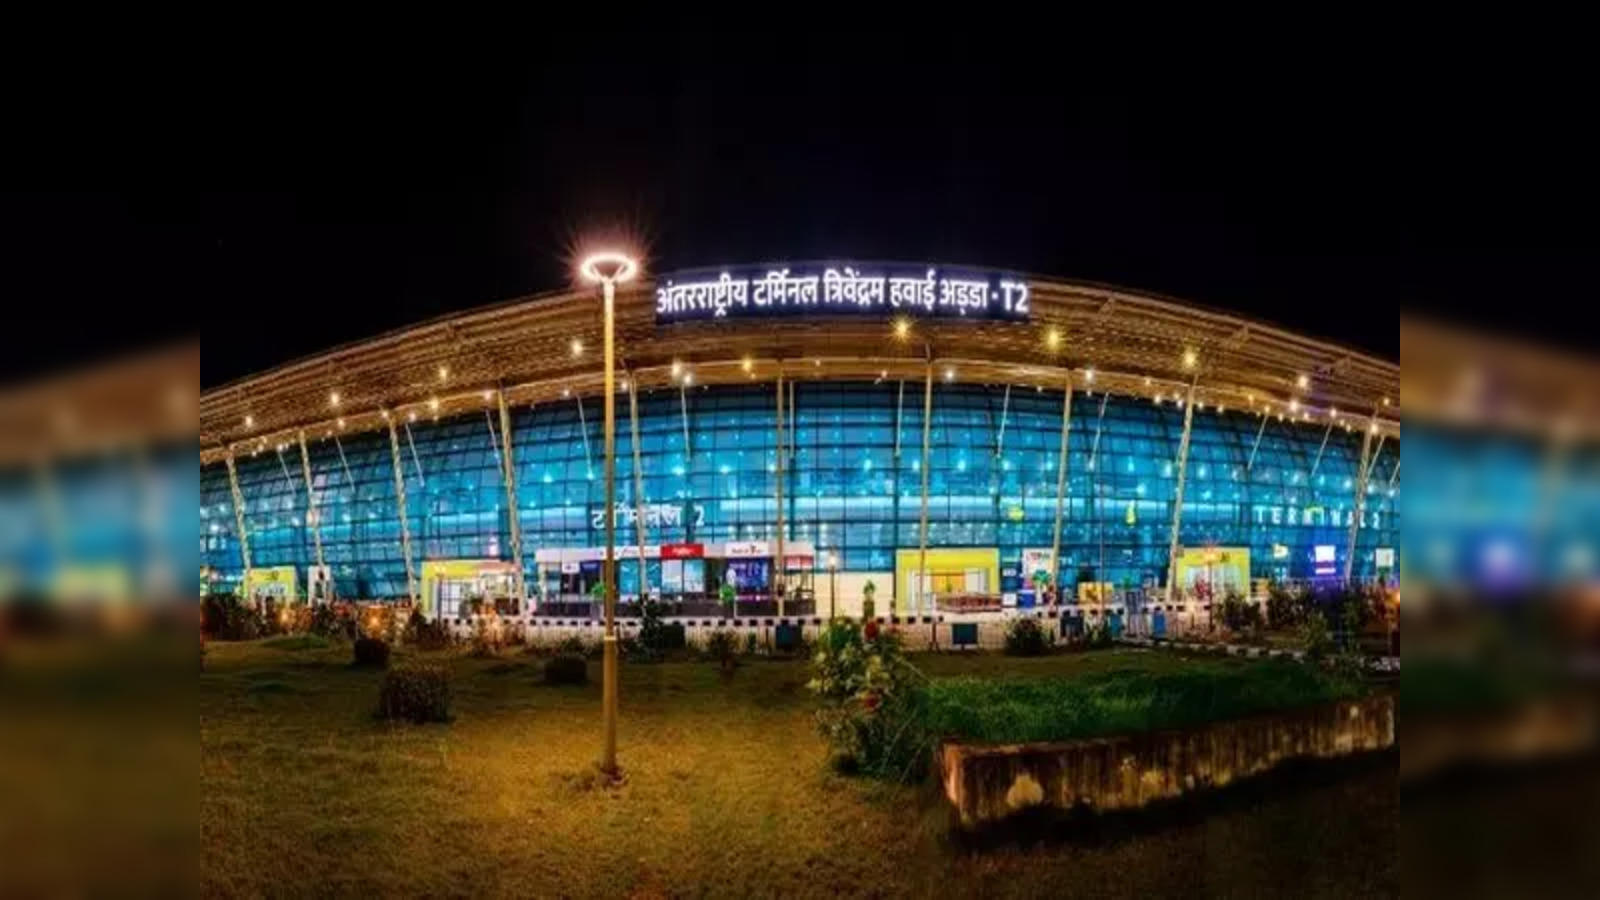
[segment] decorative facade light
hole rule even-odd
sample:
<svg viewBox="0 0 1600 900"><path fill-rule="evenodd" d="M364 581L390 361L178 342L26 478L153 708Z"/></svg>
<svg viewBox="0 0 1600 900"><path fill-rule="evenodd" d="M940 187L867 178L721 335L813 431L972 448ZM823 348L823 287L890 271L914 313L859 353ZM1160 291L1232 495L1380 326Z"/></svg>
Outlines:
<svg viewBox="0 0 1600 900"><path fill-rule="evenodd" d="M409 422L415 422L417 418L416 410L410 410L407 417Z"/></svg>
<svg viewBox="0 0 1600 900"><path fill-rule="evenodd" d="M1306 390L1309 386L1309 380L1308 376L1304 374L1297 375L1296 384L1297 388L1301 390Z"/></svg>
<svg viewBox="0 0 1600 900"><path fill-rule="evenodd" d="M1047 330L1045 337L1046 343L1050 350L1055 350L1059 348L1061 341L1061 334L1058 328L1052 327Z"/></svg>
<svg viewBox="0 0 1600 900"><path fill-rule="evenodd" d="M334 407L338 407L341 401L341 396L338 390L332 390L329 396L330 405Z"/></svg>
<svg viewBox="0 0 1600 900"><path fill-rule="evenodd" d="M955 368L953 367L946 367L944 374L944 378L946 382L953 382L955 375Z"/></svg>
<svg viewBox="0 0 1600 900"><path fill-rule="evenodd" d="M753 371L753 359L747 355L741 360L741 367L744 372L749 373Z"/></svg>
<svg viewBox="0 0 1600 900"><path fill-rule="evenodd" d="M250 428L254 426L254 420L252 415L247 414L244 418L243 423L245 428Z"/></svg>
<svg viewBox="0 0 1600 900"><path fill-rule="evenodd" d="M905 340L909 337L911 328L911 323L908 318L902 317L895 320L893 327L894 335L898 340Z"/></svg>
<svg viewBox="0 0 1600 900"><path fill-rule="evenodd" d="M432 397L428 402L430 411L437 413L440 407L440 400L436 397Z"/></svg>
<svg viewBox="0 0 1600 900"><path fill-rule="evenodd" d="M439 381L443 382L447 380L449 376L449 368L443 364L438 367L438 377Z"/></svg>
<svg viewBox="0 0 1600 900"><path fill-rule="evenodd" d="M1186 369L1192 369L1197 365L1198 359L1196 352L1192 349L1185 349L1183 356L1183 367Z"/></svg>
<svg viewBox="0 0 1600 900"><path fill-rule="evenodd" d="M346 422L343 417L339 417L336 423L338 428L342 430L346 428Z"/></svg>
<svg viewBox="0 0 1600 900"><path fill-rule="evenodd" d="M578 357L582 355L583 351L583 344L581 339L573 338L570 343L571 353L572 357Z"/></svg>

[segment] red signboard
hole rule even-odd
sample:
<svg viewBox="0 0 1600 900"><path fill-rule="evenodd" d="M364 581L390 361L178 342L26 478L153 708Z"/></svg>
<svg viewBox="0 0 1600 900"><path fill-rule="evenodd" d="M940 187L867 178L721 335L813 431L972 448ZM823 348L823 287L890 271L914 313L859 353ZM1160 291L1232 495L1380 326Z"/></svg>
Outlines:
<svg viewBox="0 0 1600 900"><path fill-rule="evenodd" d="M661 559L687 559L702 558L704 554L704 545L699 543L661 544Z"/></svg>

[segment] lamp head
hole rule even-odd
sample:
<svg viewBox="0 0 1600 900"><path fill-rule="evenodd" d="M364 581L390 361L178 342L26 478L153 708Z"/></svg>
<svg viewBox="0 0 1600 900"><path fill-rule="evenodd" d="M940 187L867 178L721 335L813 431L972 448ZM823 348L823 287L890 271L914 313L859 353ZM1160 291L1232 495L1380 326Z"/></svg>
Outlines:
<svg viewBox="0 0 1600 900"><path fill-rule="evenodd" d="M605 251L589 255L581 263L579 269L581 275L588 281L599 283L619 283L631 280L638 273L638 264L633 258L624 253L612 251Z"/></svg>

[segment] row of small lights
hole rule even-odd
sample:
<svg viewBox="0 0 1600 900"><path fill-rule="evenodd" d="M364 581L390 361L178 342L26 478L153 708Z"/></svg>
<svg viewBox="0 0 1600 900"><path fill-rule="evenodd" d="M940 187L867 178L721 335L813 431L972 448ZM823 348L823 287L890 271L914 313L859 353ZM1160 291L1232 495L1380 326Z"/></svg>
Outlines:
<svg viewBox="0 0 1600 900"><path fill-rule="evenodd" d="M672 380L686 387L693 384L694 376L679 359L671 363ZM895 320L892 330L896 339L904 341L910 338L912 324L908 318L902 317ZM1052 326L1045 331L1045 343L1052 350L1057 349L1062 341L1059 328ZM1291 398L1287 405L1290 421L1296 412L1301 413L1301 422L1310 422L1310 411L1302 411L1298 398ZM1182 357L1183 368L1193 371L1200 362L1196 350L1186 348ZM1247 394L1247 402L1262 415L1271 415L1271 403L1256 404L1254 394ZM571 355L576 359L583 355L584 345L581 339L573 338L570 343ZM741 361L741 369L753 379L754 359L747 355ZM329 397L330 406L336 410L341 406L341 396L339 390L331 390ZM1295 386L1301 391L1309 390L1310 376L1299 374ZM448 382L450 371L446 365L440 365L437 370L440 383ZM435 395L427 403L436 420L440 407L440 400ZM955 381L956 371L955 366L946 366L943 372L946 383ZM1086 383L1092 384L1096 374L1091 366L1084 373ZM246 429L254 426L254 416L248 414L243 418ZM1339 418L1338 408L1330 408L1329 417L1336 422ZM494 391L486 390L482 394L485 402L492 400ZM1158 406L1164 401L1164 396L1157 392L1152 398ZM1173 395L1174 404L1180 406L1184 403L1176 391ZM337 426L342 431L347 425L342 416L337 419ZM1391 399L1386 396L1381 399L1382 407L1391 407ZM623 392L629 391L628 379L623 379L620 386ZM571 398L571 387L563 387L563 398ZM1218 413L1226 413L1226 407L1220 402L1215 405ZM415 410L408 412L408 421L415 422L417 417ZM887 379L887 369L880 371L879 381ZM1143 382L1147 387L1152 385L1152 379L1146 375ZM388 421L390 412L381 409L381 416ZM1377 425L1374 421L1368 430L1377 433ZM816 367L822 366L822 359L814 359ZM1277 419L1284 422L1284 413L1278 412ZM1346 422L1345 429L1350 432L1351 426ZM332 435L330 429L324 436Z"/></svg>

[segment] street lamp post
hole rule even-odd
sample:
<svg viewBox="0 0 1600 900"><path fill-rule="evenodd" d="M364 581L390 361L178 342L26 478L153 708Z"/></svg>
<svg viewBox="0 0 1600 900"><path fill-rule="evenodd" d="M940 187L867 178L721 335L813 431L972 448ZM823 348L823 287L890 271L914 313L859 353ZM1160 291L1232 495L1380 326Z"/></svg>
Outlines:
<svg viewBox="0 0 1600 900"><path fill-rule="evenodd" d="M836 553L830 552L828 556L828 564L830 572L830 622L835 618L836 614L837 592L837 567L838 561Z"/></svg>
<svg viewBox="0 0 1600 900"><path fill-rule="evenodd" d="M602 571L604 598L603 689L604 746L601 770L613 778L619 774L616 755L618 703L618 659L615 612L617 594L615 572L615 339L615 284L632 279L639 268L634 260L622 253L607 252L591 255L581 263L580 272L585 279L602 284L604 299L604 382L605 517L606 545Z"/></svg>

